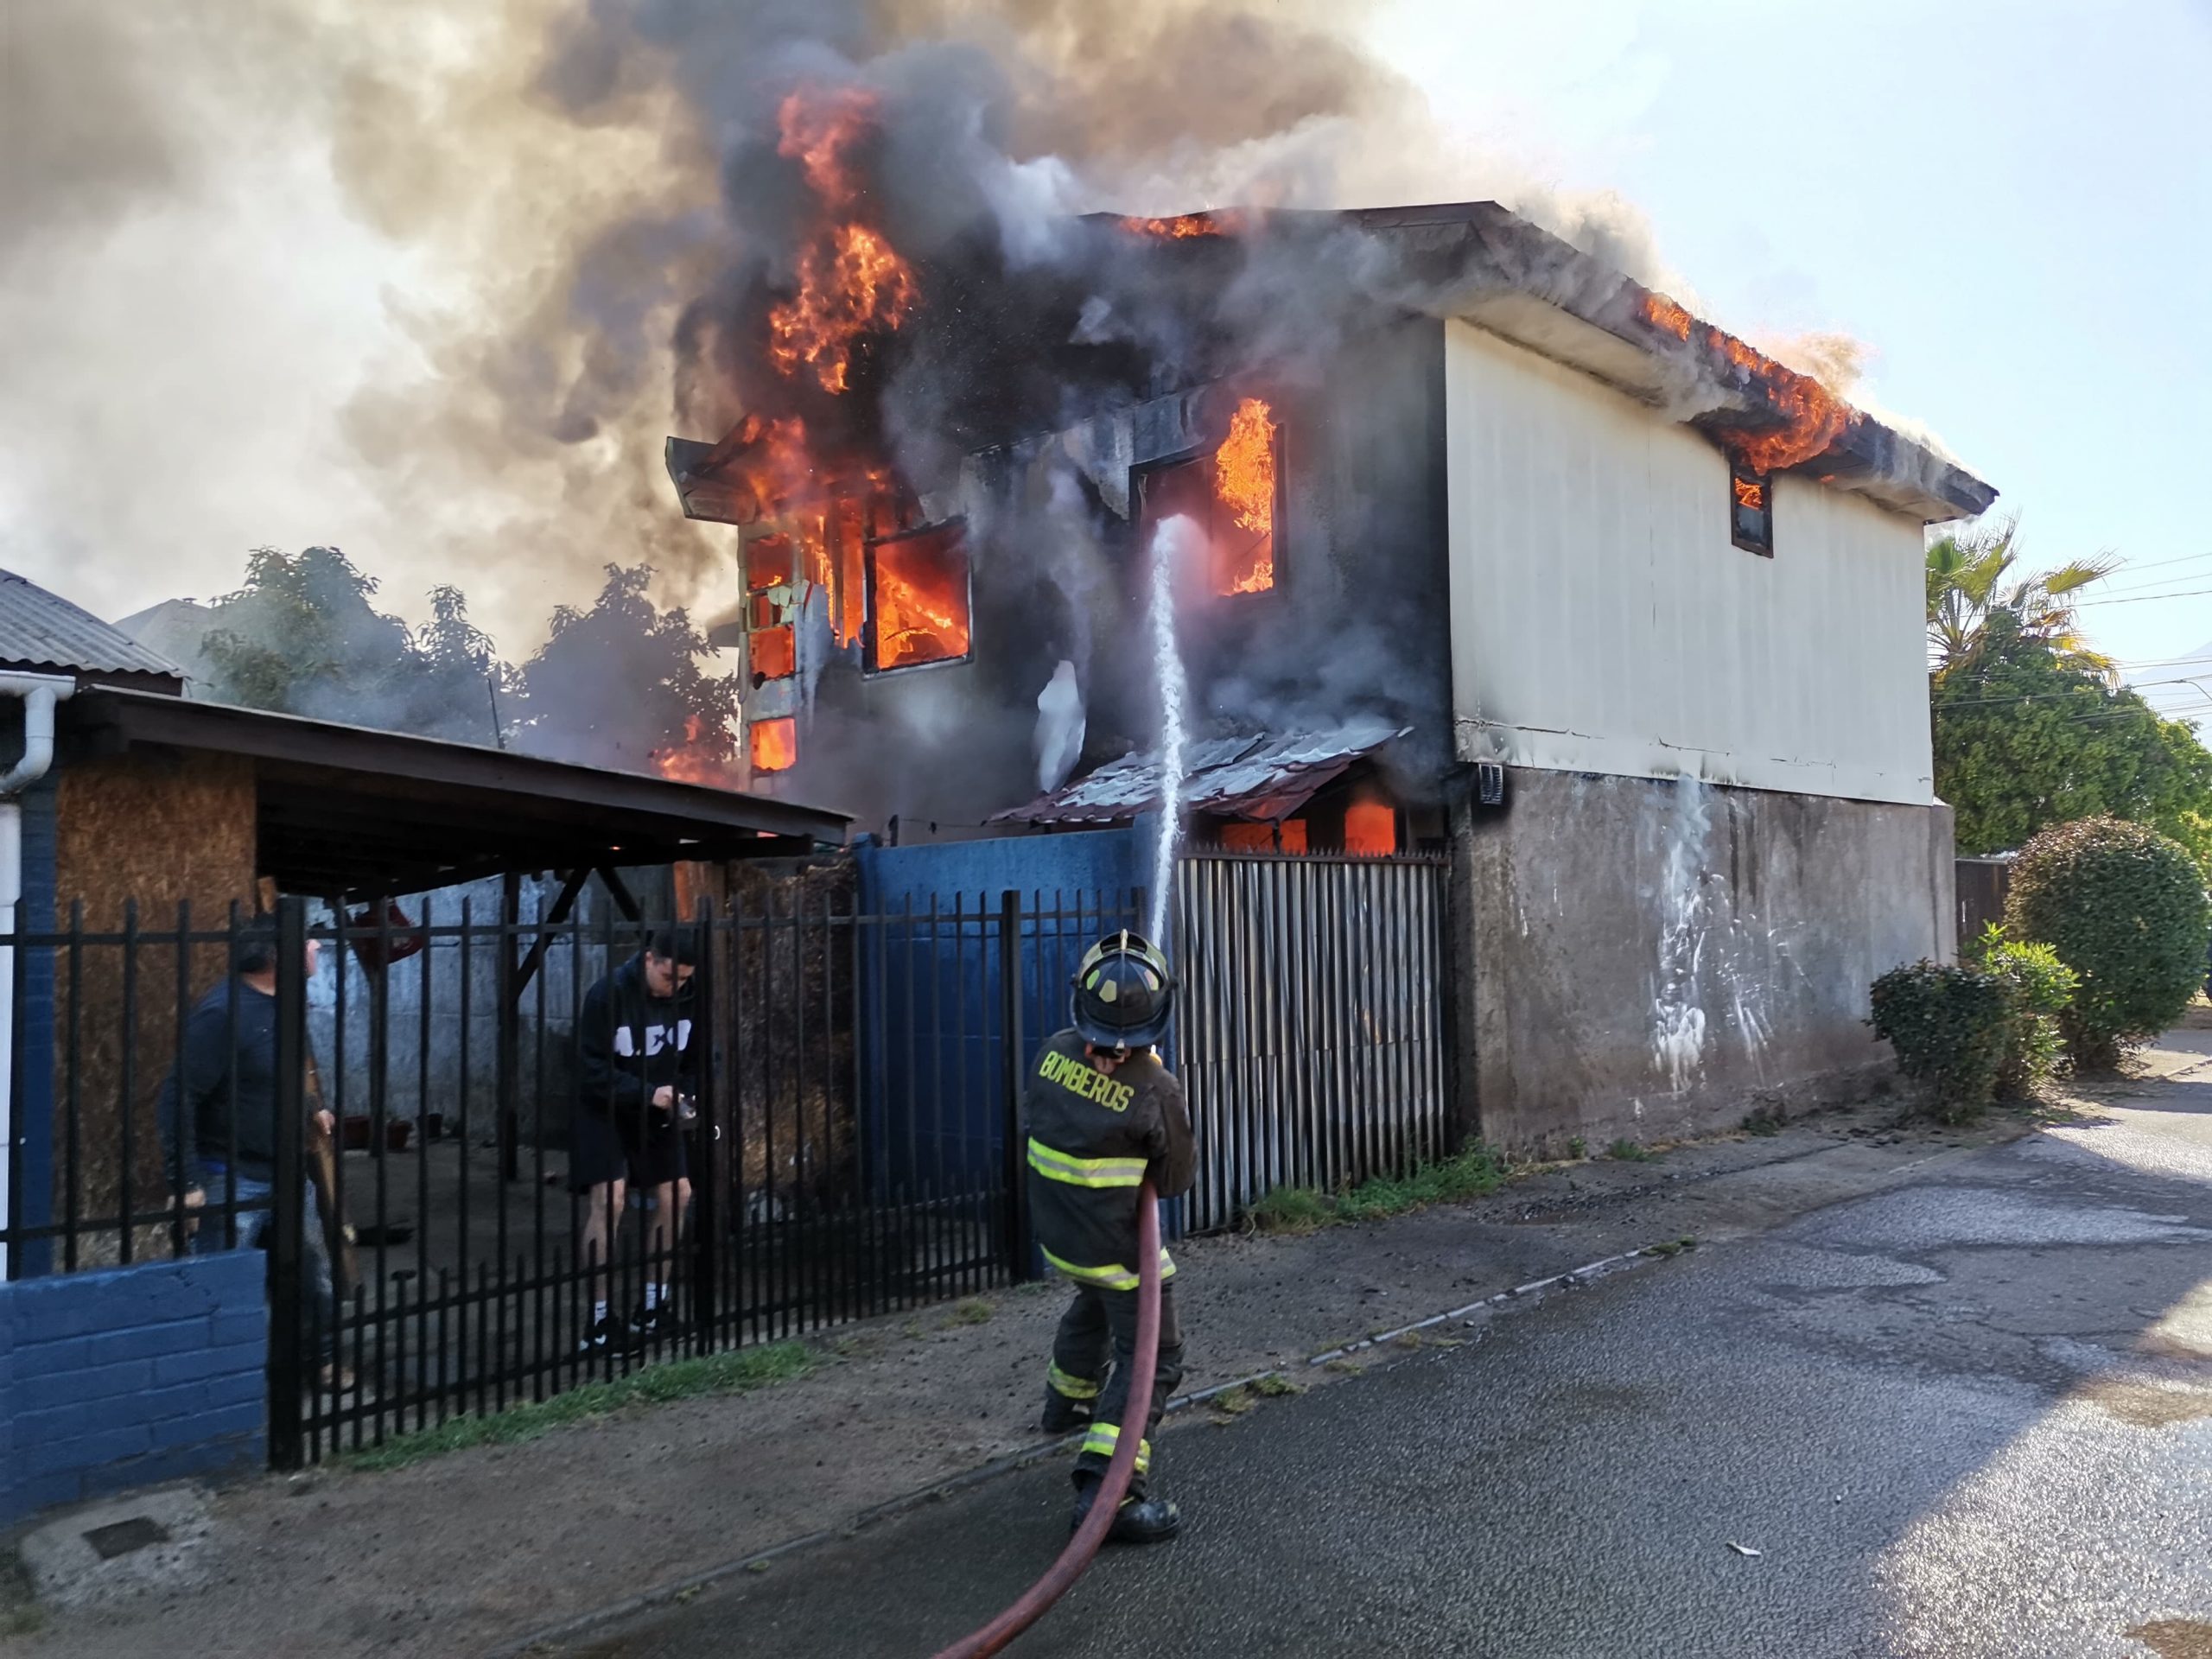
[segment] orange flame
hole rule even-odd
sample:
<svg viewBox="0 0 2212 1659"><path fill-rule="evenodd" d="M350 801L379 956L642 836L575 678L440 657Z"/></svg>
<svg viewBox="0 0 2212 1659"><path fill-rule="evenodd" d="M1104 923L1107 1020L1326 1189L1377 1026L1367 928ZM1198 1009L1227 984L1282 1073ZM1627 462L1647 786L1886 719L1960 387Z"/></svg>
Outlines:
<svg viewBox="0 0 2212 1659"><path fill-rule="evenodd" d="M761 721L752 725L749 731L749 753L752 770L757 774L789 770L797 761L796 718L785 716Z"/></svg>
<svg viewBox="0 0 2212 1659"><path fill-rule="evenodd" d="M1757 511L1764 508L1765 494L1764 486L1755 480L1738 477L1732 480L1736 500L1738 505L1750 510Z"/></svg>
<svg viewBox="0 0 2212 1659"><path fill-rule="evenodd" d="M874 667L879 671L957 659L968 654L970 642L969 603L964 540L956 529L878 543L874 550Z"/></svg>
<svg viewBox="0 0 2212 1659"><path fill-rule="evenodd" d="M704 717L696 714L686 716L684 739L680 747L654 752L651 757L655 771L662 777L674 781L714 787L734 787L727 731L710 731Z"/></svg>
<svg viewBox="0 0 2212 1659"><path fill-rule="evenodd" d="M1798 466L1821 454L1843 433L1853 416L1850 406L1812 378L1787 368L1742 340L1707 323L1696 323L1685 308L1662 294L1646 293L1639 308L1646 321L1723 359L1749 380L1783 423L1777 427L1724 427L1717 434L1731 454L1748 470L1766 474Z"/></svg>
<svg viewBox="0 0 2212 1659"><path fill-rule="evenodd" d="M1260 398L1243 398L1231 418L1229 434L1215 455L1216 493L1236 525L1254 538L1240 549L1230 537L1221 550L1219 591L1228 595L1266 592L1274 587L1274 519L1276 484L1275 430L1269 406Z"/></svg>
<svg viewBox="0 0 2212 1659"><path fill-rule="evenodd" d="M844 207L858 194L859 184L849 170L849 153L867 134L875 105L872 95L856 87L844 87L826 94L810 86L789 92L779 107L779 156L798 160L810 188L828 207Z"/></svg>
<svg viewBox="0 0 2212 1659"><path fill-rule="evenodd" d="M849 389L850 364L857 343L866 333L898 328L915 299L916 286L910 269L879 232L861 224L839 225L801 253L798 293L770 311L771 357L785 375L796 374L801 363L811 367L823 391L841 394Z"/></svg>
<svg viewBox="0 0 2212 1659"><path fill-rule="evenodd" d="M1129 232L1161 238L1176 239L1223 235L1225 228L1214 215L1205 213L1189 213L1165 218L1122 217L1116 221L1120 228Z"/></svg>
<svg viewBox="0 0 2212 1659"><path fill-rule="evenodd" d="M1393 855L1398 851L1396 812L1387 802L1363 799L1347 805L1344 817L1344 845L1346 855L1375 857Z"/></svg>

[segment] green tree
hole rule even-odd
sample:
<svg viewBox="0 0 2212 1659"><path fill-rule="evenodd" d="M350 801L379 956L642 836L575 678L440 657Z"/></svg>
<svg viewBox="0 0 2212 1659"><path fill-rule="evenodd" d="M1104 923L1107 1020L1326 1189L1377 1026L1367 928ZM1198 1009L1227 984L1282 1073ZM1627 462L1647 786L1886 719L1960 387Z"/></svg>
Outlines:
<svg viewBox="0 0 2212 1659"><path fill-rule="evenodd" d="M2017 520L2004 520L1967 533L1943 537L1929 545L1926 554L1926 612L1931 661L1937 678L1977 665L1993 620L2007 616L2018 637L2049 646L2061 664L2109 679L2116 672L2111 658L2090 648L2082 633L2072 595L2118 568L2119 561L2107 556L2076 561L2034 576L2007 580L2018 559Z"/></svg>
<svg viewBox="0 0 2212 1659"><path fill-rule="evenodd" d="M2106 814L2152 825L2202 856L2212 849L2212 758L2187 724L2163 719L2131 690L2114 688L2072 652L2024 632L2012 612L1999 609L1987 618L1974 662L1936 677L1931 690L1936 791L1956 812L1957 846L1963 855L2015 849L2047 826Z"/></svg>
<svg viewBox="0 0 2212 1659"><path fill-rule="evenodd" d="M601 594L587 610L563 605L553 613L550 636L523 669L531 747L592 763L645 770L677 750L685 753L693 777L731 766L735 751L729 725L740 709L738 677L709 674L700 665L715 650L681 607L661 610L648 595L652 568L609 565Z"/></svg>
<svg viewBox="0 0 2212 1659"><path fill-rule="evenodd" d="M2126 1047L2156 1035L2176 1020L2204 980L2212 914L2202 873L2183 848L2145 825L2101 817L2047 828L2021 849L2007 898L2006 929L2016 938L2049 944L2079 979L2069 1004L2057 1017L2076 1065L2094 1068L2112 1065Z"/></svg>
<svg viewBox="0 0 2212 1659"><path fill-rule="evenodd" d="M444 586L432 591L432 619L418 634L372 603L379 586L334 547L312 547L295 555L265 546L251 552L242 587L214 601L216 620L202 646L213 671L210 690L216 698L251 707L478 743L500 741L493 712L500 696L519 693L517 671L499 659L493 640L467 620L465 598L456 587Z"/></svg>

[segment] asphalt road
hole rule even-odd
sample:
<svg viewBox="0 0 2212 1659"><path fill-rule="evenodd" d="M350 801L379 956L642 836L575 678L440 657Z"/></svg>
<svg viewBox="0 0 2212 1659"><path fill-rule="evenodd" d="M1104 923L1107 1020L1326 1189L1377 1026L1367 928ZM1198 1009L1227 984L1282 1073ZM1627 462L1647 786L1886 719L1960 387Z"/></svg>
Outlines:
<svg viewBox="0 0 2212 1659"><path fill-rule="evenodd" d="M1112 1551L1014 1652L1023 1655L1853 1656L2061 1656L2212 1655L2212 1084L2189 1074L2091 1126L2065 1129L1933 1168L1923 1181L1821 1211L1778 1230L1637 1268L1462 1332L1465 1346L1417 1354L1345 1384L1267 1404L1225 1427L1195 1423L1164 1437L1161 1484L1185 1509L1185 1536L1152 1551ZM594 1637L578 1651L629 1659L764 1655L926 1655L993 1615L1046 1565L1065 1538L1065 1474L1041 1468L1001 1480Z"/></svg>

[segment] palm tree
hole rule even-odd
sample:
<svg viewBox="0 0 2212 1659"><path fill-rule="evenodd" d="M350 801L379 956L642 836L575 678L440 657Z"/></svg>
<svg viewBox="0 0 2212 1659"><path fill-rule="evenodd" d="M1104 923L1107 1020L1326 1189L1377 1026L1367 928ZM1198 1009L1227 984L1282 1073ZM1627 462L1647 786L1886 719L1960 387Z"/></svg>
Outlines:
<svg viewBox="0 0 2212 1659"><path fill-rule="evenodd" d="M2116 683L2118 671L2114 660L2088 646L2071 595L2119 568L2121 561L2109 554L2077 561L2008 582L2006 577L2018 559L2017 518L2008 518L1965 532L1943 537L1929 546L1926 556L1926 613L1932 675L1939 678L1980 658L1992 614L2009 612L2017 625L2017 636L2047 645L2063 664Z"/></svg>

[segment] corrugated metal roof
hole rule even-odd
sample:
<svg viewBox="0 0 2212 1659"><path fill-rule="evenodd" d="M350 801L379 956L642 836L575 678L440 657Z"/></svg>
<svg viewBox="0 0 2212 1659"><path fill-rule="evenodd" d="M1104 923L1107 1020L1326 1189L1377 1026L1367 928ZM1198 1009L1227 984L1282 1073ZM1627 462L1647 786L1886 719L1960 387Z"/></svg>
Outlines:
<svg viewBox="0 0 2212 1659"><path fill-rule="evenodd" d="M1188 748L1181 799L1185 810L1260 822L1290 817L1317 792L1357 763L1411 730L1376 721L1357 721L1328 733L1230 737L1200 741ZM1157 806L1162 795L1162 760L1155 751L1110 761L1087 776L1022 805L990 815L989 823L1123 823Z"/></svg>
<svg viewBox="0 0 2212 1659"><path fill-rule="evenodd" d="M0 570L0 663L32 670L72 671L103 674L141 674L175 678L184 672L176 664L142 645L115 627L13 572Z"/></svg>

